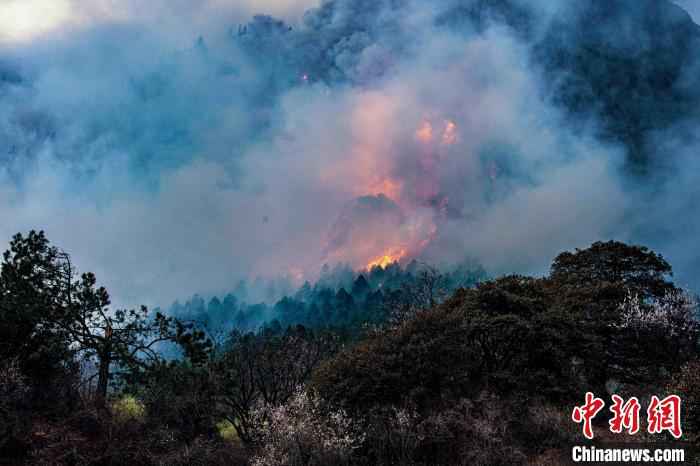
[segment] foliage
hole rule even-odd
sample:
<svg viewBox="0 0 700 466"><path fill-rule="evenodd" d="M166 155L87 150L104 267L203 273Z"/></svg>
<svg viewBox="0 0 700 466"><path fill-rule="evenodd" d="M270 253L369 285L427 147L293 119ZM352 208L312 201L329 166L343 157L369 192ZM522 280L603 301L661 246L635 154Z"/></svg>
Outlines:
<svg viewBox="0 0 700 466"><path fill-rule="evenodd" d="M676 394L681 397L683 405L683 422L684 436L696 444L700 441L700 360L696 359L684 365L681 369L673 378L666 388L670 394Z"/></svg>
<svg viewBox="0 0 700 466"><path fill-rule="evenodd" d="M24 372L32 377L37 384L66 373L75 362L80 360L93 362L97 369L93 377L97 377L96 402L103 407L114 367L144 367L160 358L154 346L163 341L178 341L193 356L208 348L203 333L190 333L184 325L158 313L151 319L145 306L135 310L109 310L110 299L106 288L97 286L95 274L85 273L79 276L68 254L50 245L44 234L32 231L25 237L20 234L16 235L4 255L0 275L0 320L8 325L2 325L0 353L3 357L20 357Z"/></svg>
<svg viewBox="0 0 700 466"><path fill-rule="evenodd" d="M166 429L170 436L180 442L190 443L200 436L208 438L215 437L217 432L216 424L220 419L217 412L217 394L215 378L209 367L192 365L186 361L173 361L168 363L160 362L149 368L138 382L129 388L144 405L146 412L146 425L151 429Z"/></svg>
<svg viewBox="0 0 700 466"><path fill-rule="evenodd" d="M396 264L355 275L344 269L328 270L316 286L307 285L273 305L248 305L230 295L222 300L197 301L198 313L217 312L215 321L234 322L214 346L205 328L155 312L109 309L109 295L90 272L78 276L68 254L50 245L42 232L15 236L0 269L0 409L0 456L18 451L35 464L246 464L269 465L375 464L380 465L474 464L491 465L547 461L548 452L576 439L567 411L583 391L622 387L625 393L648 394L662 386L683 396L690 438L697 441L698 310L697 300L673 285L670 265L659 255L642 247L615 242L595 243L590 248L559 254L546 277L505 276L455 289L456 275L415 263L403 268ZM168 361L162 354L165 341L179 345L181 353ZM113 397L107 405L107 382L117 374L121 384L113 384ZM92 378L98 378L98 390L89 390ZM45 409L52 399L60 409Z"/></svg>
<svg viewBox="0 0 700 466"><path fill-rule="evenodd" d="M541 279L517 276L508 276L478 284L475 288L459 290L441 305L417 314L396 327L367 339L322 365L315 373L314 382L322 394L352 410L408 402L420 408L456 395L471 395L486 390L505 396L547 396L552 400L562 401L583 389L601 389L611 377L643 383L673 372L694 354L698 335L694 302L684 297L667 278L671 272L670 266L659 256L643 248L610 242L595 244L588 249L559 255L554 262L550 276ZM654 326L647 322L642 330L635 322L627 298L632 293L641 297L635 312L654 317Z"/></svg>
<svg viewBox="0 0 700 466"><path fill-rule="evenodd" d="M697 318L698 304L695 298L679 290L670 293L661 298L654 298L643 301L636 295L629 295L620 307L620 319L613 324L615 340L610 343L611 351L615 351L618 364L617 376L621 381L639 383L642 379L650 381L659 380L675 371L696 353L700 328Z"/></svg>
<svg viewBox="0 0 700 466"><path fill-rule="evenodd" d="M143 422L145 415L145 407L143 403L135 397L131 395L125 395L112 402L111 407L111 411L113 416L116 421L121 423L134 422Z"/></svg>
<svg viewBox="0 0 700 466"><path fill-rule="evenodd" d="M25 433L27 426L26 412L27 397L29 389L27 385L25 376L20 372L17 360L8 360L0 364L0 452L13 449L13 443Z"/></svg>
<svg viewBox="0 0 700 466"><path fill-rule="evenodd" d="M415 410L409 407L399 408L392 406L374 409L366 416L366 420L368 434L363 449L363 454L377 464L411 464L415 462L416 453L425 437L419 426L421 419Z"/></svg>
<svg viewBox="0 0 700 466"><path fill-rule="evenodd" d="M390 326L397 326L421 312L432 308L446 299L449 293L449 278L441 273L435 268L424 264L417 272L414 280L404 282L399 289L389 292L385 298L384 305L387 310L387 319Z"/></svg>
<svg viewBox="0 0 700 466"><path fill-rule="evenodd" d="M73 385L68 379L72 377L70 340L66 332L57 325L54 317L62 315L64 308L65 289L62 285L62 278L56 265L66 256L56 248L51 246L43 233L31 231L26 237L19 234L14 236L0 266L0 357L2 361L14 360L24 375L34 403L43 407L56 407L71 403L73 394L65 392Z"/></svg>
<svg viewBox="0 0 700 466"><path fill-rule="evenodd" d="M227 442L236 443L240 440L236 431L235 427L229 421L225 420L216 424L217 429L219 437Z"/></svg>
<svg viewBox="0 0 700 466"><path fill-rule="evenodd" d="M225 418L234 426L240 439L246 442L251 442L252 410L258 403L264 403L269 406L277 406L285 403L308 378L321 361L335 352L337 347L337 340L333 335L325 333L316 333L297 325L278 335L264 330L256 334L252 333L244 334L233 332L224 353L214 361L212 366L217 378L218 394Z"/></svg>
<svg viewBox="0 0 700 466"><path fill-rule="evenodd" d="M360 447L365 437L362 431L362 427L351 418L341 409L328 408L317 396L298 388L285 404L277 406L260 403L251 415L253 428L252 437L256 444L260 445L260 451L253 457L251 464L255 466L290 466L313 465L319 466L331 464L344 465L350 464L354 452Z"/></svg>
<svg viewBox="0 0 700 466"><path fill-rule="evenodd" d="M318 281L313 285L307 281L294 293L290 292L275 301L276 290L289 290L291 285L271 282L266 285L257 282L251 285L241 282L235 291L226 295L223 299L212 297L207 304L202 297L196 295L183 304L176 302L165 313L184 320L196 322L214 334L226 334L234 330L241 332L255 331L262 326L285 328L289 326L302 325L308 328L342 329L357 337L365 326L373 326L402 318L400 314L410 315L421 309L429 308L442 301L453 291L462 287L471 287L487 277L484 269L470 261L464 261L444 270L439 271L431 266L413 261L404 267L397 263L391 264L384 268L376 266L369 270L354 272L347 266L330 267L324 266ZM263 302L252 304L246 300L255 297L263 298ZM251 293L252 288L262 289L266 292Z"/></svg>

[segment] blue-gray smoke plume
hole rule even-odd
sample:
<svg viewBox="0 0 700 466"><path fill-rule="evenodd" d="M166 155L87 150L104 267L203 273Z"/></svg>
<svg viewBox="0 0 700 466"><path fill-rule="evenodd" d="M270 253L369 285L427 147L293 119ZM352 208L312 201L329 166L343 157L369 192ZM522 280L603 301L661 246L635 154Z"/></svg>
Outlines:
<svg viewBox="0 0 700 466"><path fill-rule="evenodd" d="M84 268L95 271L121 304L162 304L197 292L214 293L232 289L241 277L287 275L295 279L312 278L324 262L347 262L358 268L387 253L441 263L474 257L492 272L541 272L557 252L607 238L645 242L667 256L677 268L682 282L693 285L700 258L695 242L700 224L692 214L697 195L697 118L699 30L684 11L669 2L614 0L601 10L596 2L503 0L432 2L405 0L328 0L301 16L302 1L267 5L288 20L253 15L246 6L227 7L224 2L151 2L136 16L132 0L119 0L120 16L100 15L26 41L5 43L0 51L0 205L2 238L28 228L42 228Z"/></svg>

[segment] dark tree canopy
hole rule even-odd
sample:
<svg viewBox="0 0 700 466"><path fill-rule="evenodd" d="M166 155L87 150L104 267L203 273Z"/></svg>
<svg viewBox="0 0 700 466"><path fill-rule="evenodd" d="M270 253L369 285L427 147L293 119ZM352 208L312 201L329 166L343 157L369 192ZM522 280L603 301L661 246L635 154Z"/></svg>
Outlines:
<svg viewBox="0 0 700 466"><path fill-rule="evenodd" d="M459 290L439 306L428 306L386 331L344 352L318 369L314 379L317 388L328 397L353 409L364 409L385 404L429 406L447 398L470 396L485 390L508 396L545 397L564 400L586 387L595 391L605 390L606 381L613 380L633 383L652 382L677 369L695 353L698 335L692 302L680 297L671 280L671 267L662 257L645 248L611 241L557 256L548 277L507 276L481 283L473 288ZM629 315L625 307L630 299L637 296L640 308ZM657 322L647 323L646 312L661 314ZM641 319L639 326L629 320Z"/></svg>
<svg viewBox="0 0 700 466"><path fill-rule="evenodd" d="M622 284L628 289L645 297L661 297L676 287L669 280L672 275L672 269L670 265L664 258L645 247L630 245L615 241L597 242L590 247L582 250L577 248L574 252L564 252L556 257L551 267L550 278L554 281L577 287L583 287L607 283L612 284Z"/></svg>
<svg viewBox="0 0 700 466"><path fill-rule="evenodd" d="M138 368L160 359L155 347L159 342L172 341L183 344L187 355L196 358L209 347L204 335L179 322L158 313L151 317L145 307L135 310L109 310L110 300L107 289L98 286L95 275L89 272L79 275L68 254L51 245L43 232L31 231L26 237L17 233L4 255L0 273L0 342L0 355L4 358L20 358L25 371L38 382L51 380L50 374L79 361L92 361L98 368L94 375L97 379L96 401L103 404L107 394L108 384L115 368Z"/></svg>

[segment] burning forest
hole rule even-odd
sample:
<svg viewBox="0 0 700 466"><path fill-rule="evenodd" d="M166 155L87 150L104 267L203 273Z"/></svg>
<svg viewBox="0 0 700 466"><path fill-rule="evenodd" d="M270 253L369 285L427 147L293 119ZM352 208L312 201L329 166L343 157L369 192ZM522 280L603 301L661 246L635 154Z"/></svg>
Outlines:
<svg viewBox="0 0 700 466"><path fill-rule="evenodd" d="M347 264L356 270L393 260L451 266L468 259L481 263L490 273L544 273L547 258L564 248L583 246L601 238L642 242L666 251L684 281L692 285L698 260L691 245L698 226L684 212L692 206L695 136L694 127L696 26L683 10L668 2L629 14L625 1L607 15L594 6L501 1L447 3L327 1L300 9L270 3L270 11L297 11L299 16L280 19L211 1L173 11L160 1L137 15L131 0L120 0L118 9L102 5L78 10L74 19L30 39L20 36L3 41L0 65L1 131L5 157L0 208L9 219L3 236L40 226L109 282L120 305L161 305L196 293L223 294L239 281L291 276L299 283L316 280L323 265ZM630 37L602 33L618 24L629 25ZM658 8L663 21L652 27L642 18ZM654 68L634 65L639 56L653 57ZM671 219L689 218L682 228ZM606 16L597 30L590 23ZM672 43L681 53L665 52ZM602 48L608 56L589 53ZM74 2L62 0L68 12Z"/></svg>
<svg viewBox="0 0 700 466"><path fill-rule="evenodd" d="M612 396L611 441L627 427L614 410L648 410L649 427L640 441L682 439L696 446L700 437L697 383L699 360L700 222L697 217L700 117L700 11L688 0L459 0L437 1L397 0L0 0L0 236L10 241L0 265L0 464L75 465L251 464L256 466L345 465L557 464L568 447L607 424L594 416Z"/></svg>

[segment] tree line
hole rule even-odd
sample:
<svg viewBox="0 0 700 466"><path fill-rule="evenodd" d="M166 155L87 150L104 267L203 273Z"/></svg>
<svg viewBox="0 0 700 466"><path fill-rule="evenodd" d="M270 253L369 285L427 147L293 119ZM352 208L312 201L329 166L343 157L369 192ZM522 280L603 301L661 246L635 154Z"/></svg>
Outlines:
<svg viewBox="0 0 700 466"><path fill-rule="evenodd" d="M612 241L557 255L546 277L512 275L488 279L473 273L460 275L480 279L458 283L457 276L428 266L389 267L346 276L346 283L326 281L302 286L295 294L278 300L258 327L232 325L217 337L207 325L229 321L248 307L230 297L195 304L196 314L167 315L158 311L111 309L108 293L91 273L79 273L67 253L52 245L41 231L13 237L0 265L0 460L10 464L250 464L254 465L527 464L537 461L558 464L550 455L579 438L569 410L588 391L646 398L648 394L679 393L685 401L685 431L690 441L697 442L700 426L698 403L698 312L696 298L673 283L671 265L660 255L643 247ZM168 356L162 345L178 346L180 357ZM228 306L224 319L215 315Z"/></svg>

